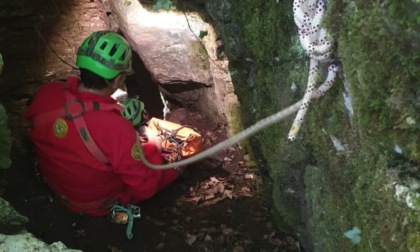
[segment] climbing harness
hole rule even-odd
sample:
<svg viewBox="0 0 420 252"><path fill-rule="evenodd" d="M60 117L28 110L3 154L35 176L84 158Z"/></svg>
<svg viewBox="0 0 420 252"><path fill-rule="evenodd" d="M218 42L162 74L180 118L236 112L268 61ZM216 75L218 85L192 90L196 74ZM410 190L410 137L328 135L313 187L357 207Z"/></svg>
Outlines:
<svg viewBox="0 0 420 252"><path fill-rule="evenodd" d="M110 217L112 222L119 224L127 224L126 232L126 236L129 240L133 238L132 230L135 218L136 219L142 218L141 217L141 211L140 207L135 205L129 204L125 207L118 203L117 203L112 206L111 211Z"/></svg>
<svg viewBox="0 0 420 252"><path fill-rule="evenodd" d="M72 94L68 88L67 83L64 83L65 87L64 90L66 102L64 108L60 108L34 116L33 121L34 124L43 125L55 121L61 122L57 127L67 126L67 121L74 122L82 141L90 153L99 161L104 164L109 163L106 157L96 144L89 131L83 116L88 112L93 111L109 111L114 110L118 112L122 110L122 107L116 104L109 104L92 101L83 101Z"/></svg>
<svg viewBox="0 0 420 252"><path fill-rule="evenodd" d="M182 148L186 146L188 138L192 135L191 134L187 136L187 138L183 139L180 138L177 134L184 126L179 127L181 128L171 130L165 129L161 127L158 128L160 128L159 135L162 139L162 150L165 152L169 153L171 158L170 160L171 162L178 161L180 160L182 156L181 151ZM167 142L167 144L163 143Z"/></svg>
<svg viewBox="0 0 420 252"><path fill-rule="evenodd" d="M84 104L81 100L76 98L70 91L66 89L65 91L65 95L67 103L65 105L64 109L66 118L74 122L76 127L83 142L91 154L99 161L104 164L108 163L108 159L106 157L96 144L93 139L87 127L83 116L85 112ZM81 110L77 114L73 114L70 112L70 108L75 105L79 105Z"/></svg>

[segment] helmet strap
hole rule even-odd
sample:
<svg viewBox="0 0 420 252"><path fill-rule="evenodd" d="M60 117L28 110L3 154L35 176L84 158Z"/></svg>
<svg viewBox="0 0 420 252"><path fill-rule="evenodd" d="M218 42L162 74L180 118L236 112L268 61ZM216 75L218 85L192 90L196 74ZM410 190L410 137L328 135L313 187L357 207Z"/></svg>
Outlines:
<svg viewBox="0 0 420 252"><path fill-rule="evenodd" d="M105 81L108 85L108 86L112 88L113 91L115 91L120 88L121 89L125 90L125 84L126 74L124 73L120 73L111 81L109 81L105 79Z"/></svg>

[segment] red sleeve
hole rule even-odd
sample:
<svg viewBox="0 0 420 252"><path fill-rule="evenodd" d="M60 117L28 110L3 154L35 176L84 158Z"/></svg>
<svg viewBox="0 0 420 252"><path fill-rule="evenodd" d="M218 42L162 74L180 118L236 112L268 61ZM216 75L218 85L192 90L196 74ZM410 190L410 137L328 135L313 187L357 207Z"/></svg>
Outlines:
<svg viewBox="0 0 420 252"><path fill-rule="evenodd" d="M156 194L156 193L170 184L178 178L178 174L173 169L165 170L155 170L144 165L139 158L138 154L136 152L137 141L133 140L128 142L128 144L120 143L124 146L118 146L120 155L118 164L115 165L117 173L120 175L122 180L127 186L127 192L135 203L149 198ZM148 161L153 164L162 164L162 158L160 149L153 144L147 143L142 145L143 153Z"/></svg>

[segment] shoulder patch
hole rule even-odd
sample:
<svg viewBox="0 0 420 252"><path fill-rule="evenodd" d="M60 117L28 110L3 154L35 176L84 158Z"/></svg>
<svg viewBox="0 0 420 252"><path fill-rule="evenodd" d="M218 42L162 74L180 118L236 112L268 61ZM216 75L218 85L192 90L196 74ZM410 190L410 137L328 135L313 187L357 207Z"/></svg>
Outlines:
<svg viewBox="0 0 420 252"><path fill-rule="evenodd" d="M139 152L140 152L140 148L141 148L138 143L135 143L132 147L131 151L131 155L134 160L140 161L141 159Z"/></svg>
<svg viewBox="0 0 420 252"><path fill-rule="evenodd" d="M53 125L53 131L54 135L58 138L62 138L66 137L66 136L68 132L68 127L67 123L64 119L60 118L56 119Z"/></svg>

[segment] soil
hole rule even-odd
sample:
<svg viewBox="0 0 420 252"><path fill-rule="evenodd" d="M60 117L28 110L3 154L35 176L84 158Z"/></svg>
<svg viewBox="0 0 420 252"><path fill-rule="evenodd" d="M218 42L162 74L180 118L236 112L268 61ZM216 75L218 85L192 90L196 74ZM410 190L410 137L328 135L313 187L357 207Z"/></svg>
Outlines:
<svg viewBox="0 0 420 252"><path fill-rule="evenodd" d="M9 124L13 138L12 160L14 165L1 176L6 182L2 197L9 201L19 212L29 218L26 229L40 239L48 243L62 241L67 247L89 252L116 251L236 251L298 251L295 240L291 237L281 233L276 227L272 219L270 201L263 196L262 183L257 169L239 146L232 146L221 152L200 162L190 165L185 176L149 200L141 203L141 218L134 221L132 240L126 237L127 225L112 223L109 218L95 218L72 213L57 203L53 194L42 181L37 173L32 148L25 134L26 126L22 118L28 102L40 85L54 79L63 79L76 72L73 61L77 47L90 32L101 29L108 29L112 27L112 15L101 1L73 0L61 1L45 0L35 1L27 0L18 2L10 1L14 10L20 11L6 17L4 13L0 17L0 51L5 62L4 70L0 78L0 102L4 104L8 112ZM192 127L202 135L204 147L208 148L227 138L226 125L213 122L193 107L187 108L171 106L172 112L168 120ZM139 59L135 58L136 75L127 80L129 96L147 94L143 98L151 115L159 117L161 108L154 103L161 98L150 96L158 90Z"/></svg>

